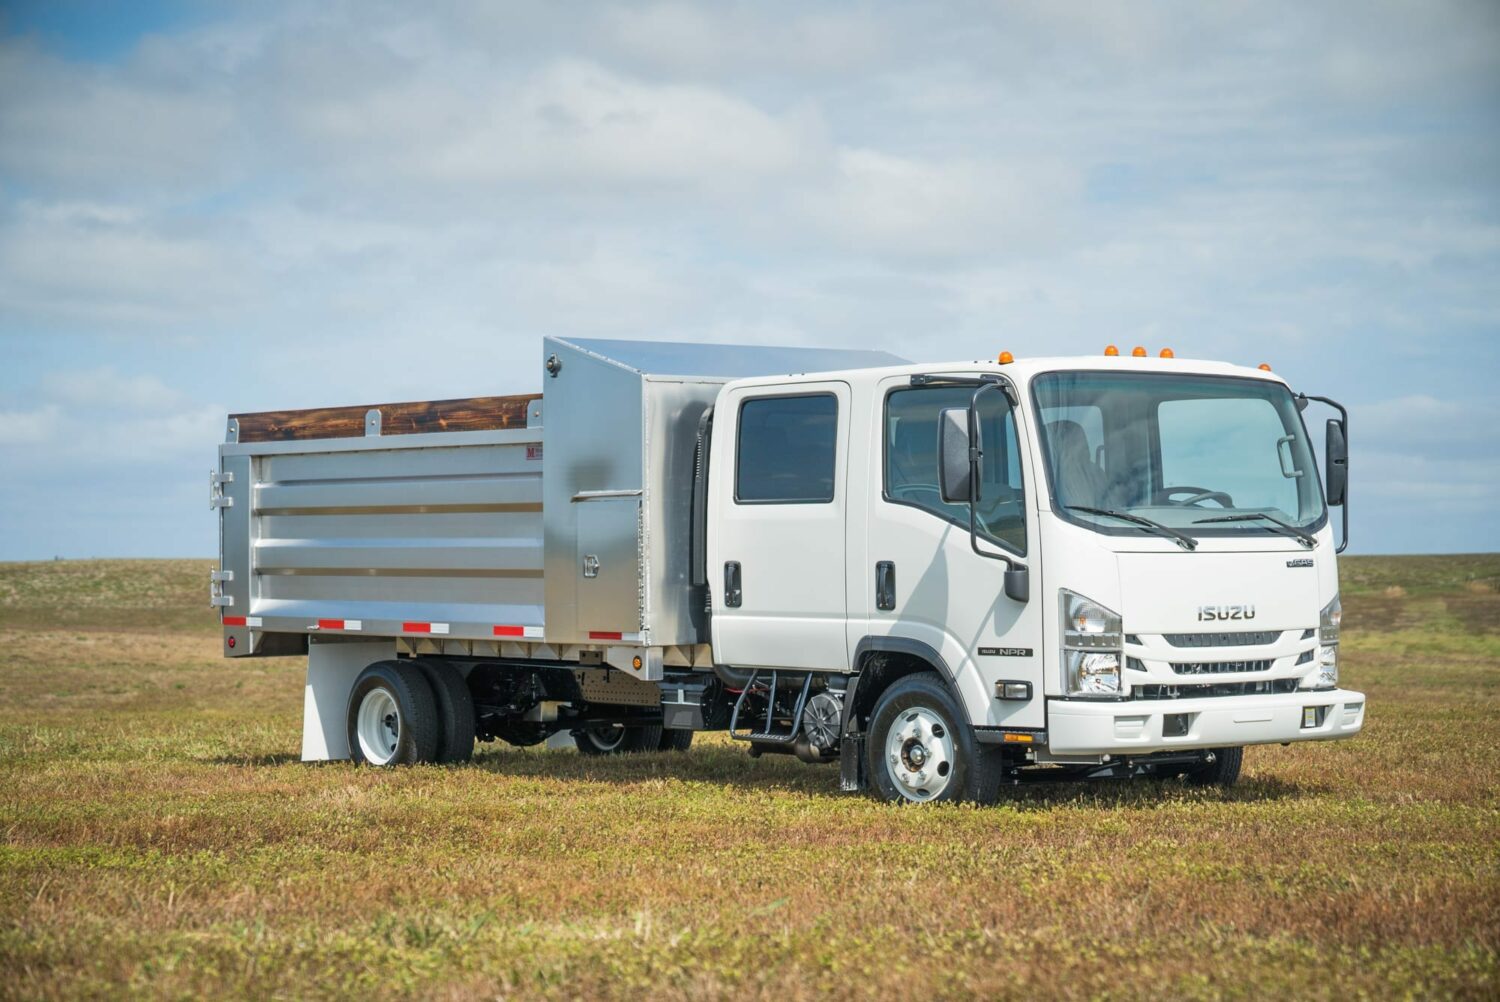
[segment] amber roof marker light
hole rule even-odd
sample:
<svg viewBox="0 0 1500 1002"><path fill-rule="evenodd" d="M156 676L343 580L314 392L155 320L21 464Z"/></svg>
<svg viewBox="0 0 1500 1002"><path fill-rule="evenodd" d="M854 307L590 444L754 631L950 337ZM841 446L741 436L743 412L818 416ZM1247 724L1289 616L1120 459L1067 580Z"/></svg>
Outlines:
<svg viewBox="0 0 1500 1002"><path fill-rule="evenodd" d="M1258 364L1258 369L1267 372L1272 372L1271 366L1267 363L1263 363Z"/></svg>
<svg viewBox="0 0 1500 1002"><path fill-rule="evenodd" d="M1132 349L1132 357L1147 357L1147 350L1142 346L1137 346Z"/></svg>
<svg viewBox="0 0 1500 1002"><path fill-rule="evenodd" d="M1119 350L1117 346L1111 344L1106 346L1103 354L1107 357L1115 357L1119 355Z"/></svg>
<svg viewBox="0 0 1500 1002"><path fill-rule="evenodd" d="M1012 353L1008 351L1001 351L998 356L998 364L1004 365L1012 363L1014 361L1014 357Z"/></svg>
<svg viewBox="0 0 1500 1002"><path fill-rule="evenodd" d="M1172 348L1163 348L1160 352L1160 357L1164 359L1170 359L1175 358L1175 354Z"/></svg>

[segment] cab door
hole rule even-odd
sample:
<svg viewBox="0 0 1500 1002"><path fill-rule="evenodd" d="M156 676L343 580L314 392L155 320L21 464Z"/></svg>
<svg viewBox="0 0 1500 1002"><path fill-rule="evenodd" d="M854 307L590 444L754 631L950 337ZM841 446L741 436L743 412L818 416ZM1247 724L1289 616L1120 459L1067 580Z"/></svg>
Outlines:
<svg viewBox="0 0 1500 1002"><path fill-rule="evenodd" d="M849 386L840 381L732 389L716 405L710 468L710 508L713 525L708 535L708 578L712 602L712 635L715 658L725 664L843 671L848 669L845 530L848 500Z"/></svg>
<svg viewBox="0 0 1500 1002"><path fill-rule="evenodd" d="M908 376L885 381L878 391L869 489L865 493L869 521L860 558L854 565L864 579L859 623L851 615L851 643L878 637L913 641L938 654L976 726L1044 728L1042 577L1036 507L1027 503L1025 427L1002 392L983 394L979 413L983 462L978 520L980 549L1003 553L1029 567L1030 601L1022 604L1003 594L1005 562L975 554L970 542L968 505L944 503L939 490L938 417L945 408L968 408L974 386L933 384L912 387ZM1028 682L1030 700L997 700L996 682Z"/></svg>

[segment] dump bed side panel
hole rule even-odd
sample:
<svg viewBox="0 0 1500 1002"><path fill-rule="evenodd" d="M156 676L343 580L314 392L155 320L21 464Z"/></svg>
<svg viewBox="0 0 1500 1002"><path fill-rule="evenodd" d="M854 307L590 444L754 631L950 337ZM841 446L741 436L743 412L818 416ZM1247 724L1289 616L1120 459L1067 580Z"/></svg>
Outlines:
<svg viewBox="0 0 1500 1002"><path fill-rule="evenodd" d="M539 429L422 435L393 440L378 437L301 443L288 442L225 446L224 466L248 462L248 502L225 510L226 561L242 539L248 551L249 575L236 582L236 613L263 631L366 633L378 635L431 634L457 638L494 639L496 626L539 627L542 623L542 469Z"/></svg>

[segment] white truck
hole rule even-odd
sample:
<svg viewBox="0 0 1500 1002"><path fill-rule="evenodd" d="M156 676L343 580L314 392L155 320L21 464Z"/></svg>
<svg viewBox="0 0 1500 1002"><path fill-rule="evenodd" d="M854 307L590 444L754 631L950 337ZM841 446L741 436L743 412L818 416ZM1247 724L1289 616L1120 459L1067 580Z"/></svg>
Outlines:
<svg viewBox="0 0 1500 1002"><path fill-rule="evenodd" d="M222 544L211 586L227 657L307 655L302 757L386 765L467 761L477 740L529 745L566 732L585 754L688 748L694 730L726 730L755 754L783 752L840 766L841 785L895 801L992 800L1008 782L1157 776L1225 786L1237 780L1245 745L1352 737L1364 725L1364 695L1338 687L1340 605L1332 508L1339 507L1347 540L1347 412L1329 399L1296 394L1269 369L1106 350L1102 357L912 364L883 352L545 339L541 394L231 416L210 486ZM1329 406L1322 475L1301 413L1315 400Z"/></svg>

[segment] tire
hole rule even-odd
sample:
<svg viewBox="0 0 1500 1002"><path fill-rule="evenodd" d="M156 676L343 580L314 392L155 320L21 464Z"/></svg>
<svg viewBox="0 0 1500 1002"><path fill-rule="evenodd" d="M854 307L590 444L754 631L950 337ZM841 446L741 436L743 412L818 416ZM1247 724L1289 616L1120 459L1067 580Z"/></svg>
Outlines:
<svg viewBox="0 0 1500 1002"><path fill-rule="evenodd" d="M1188 784L1198 786L1218 786L1226 789L1235 785L1240 775L1243 759L1244 747L1239 747L1211 749L1215 757L1214 762L1189 770L1182 775Z"/></svg>
<svg viewBox="0 0 1500 1002"><path fill-rule="evenodd" d="M669 729L663 728L658 746L658 750L684 752L688 751L692 743L694 731L684 729Z"/></svg>
<svg viewBox="0 0 1500 1002"><path fill-rule="evenodd" d="M346 714L347 733L351 759L357 763L385 767L435 761L439 745L439 722L434 695L421 669L410 663L397 661L382 661L369 666L359 675L351 692Z"/></svg>
<svg viewBox="0 0 1500 1002"><path fill-rule="evenodd" d="M634 752L658 750L663 739L661 724L628 726L616 724L582 728L572 732L579 752L591 756L600 756Z"/></svg>
<svg viewBox="0 0 1500 1002"><path fill-rule="evenodd" d="M450 664L434 660L423 659L415 662L433 692L438 722L439 738L435 762L442 764L465 763L472 758L475 739L475 713L473 700L462 674Z"/></svg>
<svg viewBox="0 0 1500 1002"><path fill-rule="evenodd" d="M882 800L897 803L928 802L995 802L1003 772L998 751L981 746L946 685L936 673L928 672L901 677L882 694L872 715L866 745L866 764L872 792Z"/></svg>

